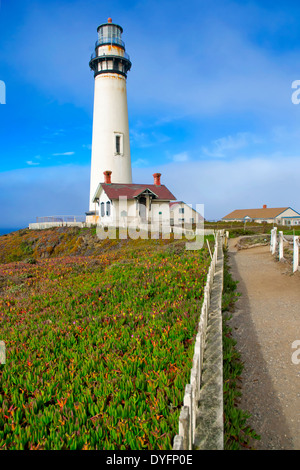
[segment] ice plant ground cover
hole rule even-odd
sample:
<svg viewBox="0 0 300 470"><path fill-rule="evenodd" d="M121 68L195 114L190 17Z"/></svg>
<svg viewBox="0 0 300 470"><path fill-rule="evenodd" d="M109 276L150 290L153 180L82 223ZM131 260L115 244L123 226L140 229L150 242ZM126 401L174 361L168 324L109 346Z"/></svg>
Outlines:
<svg viewBox="0 0 300 470"><path fill-rule="evenodd" d="M205 243L202 250L186 251L184 241L141 240L128 242L122 247L115 246L96 256L70 256L39 260L34 264L19 262L0 265L0 279L2 283L0 294L0 339L6 343L6 365L0 365L0 449L172 449L173 438L178 431L178 420L183 398L185 385L189 380L195 340L210 257Z"/></svg>

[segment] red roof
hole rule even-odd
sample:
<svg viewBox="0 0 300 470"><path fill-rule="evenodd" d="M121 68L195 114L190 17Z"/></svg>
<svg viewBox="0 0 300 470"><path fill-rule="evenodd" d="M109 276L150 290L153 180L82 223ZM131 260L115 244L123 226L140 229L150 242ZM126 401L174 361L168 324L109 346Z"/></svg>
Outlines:
<svg viewBox="0 0 300 470"><path fill-rule="evenodd" d="M111 199L117 199L121 196L125 196L129 199L133 199L143 192L148 189L158 197L155 199L163 200L176 200L175 196L168 190L165 185L143 184L119 184L115 183L109 184L105 183L101 183L101 186L107 195Z"/></svg>

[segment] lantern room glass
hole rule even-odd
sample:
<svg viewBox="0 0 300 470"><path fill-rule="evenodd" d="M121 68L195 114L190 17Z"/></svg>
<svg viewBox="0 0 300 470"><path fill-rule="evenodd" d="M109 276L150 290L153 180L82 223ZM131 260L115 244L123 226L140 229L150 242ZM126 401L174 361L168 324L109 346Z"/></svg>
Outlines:
<svg viewBox="0 0 300 470"><path fill-rule="evenodd" d="M116 44L124 46L124 44L121 38L122 32L121 28L116 25L111 25L107 24L100 27L98 31L98 44Z"/></svg>

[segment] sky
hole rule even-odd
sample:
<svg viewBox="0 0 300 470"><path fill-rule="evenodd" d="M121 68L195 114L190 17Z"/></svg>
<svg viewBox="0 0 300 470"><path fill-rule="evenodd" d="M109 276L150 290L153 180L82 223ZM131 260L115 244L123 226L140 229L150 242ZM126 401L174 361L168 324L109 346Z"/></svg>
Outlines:
<svg viewBox="0 0 300 470"><path fill-rule="evenodd" d="M133 182L152 184L154 171L162 173L161 180L178 199L194 206L204 203L204 217L209 220L218 220L235 209L288 206L300 212L299 176L300 167L300 81L300 4L290 0L265 1L191 0L187 2L175 0L143 0L139 1L103 0L1 0L0 8L0 227L24 228L38 217L54 215L83 215L88 210L92 133L94 79L88 63L97 37L97 27L109 18L123 27L123 38L132 63L127 79L127 90Z"/></svg>

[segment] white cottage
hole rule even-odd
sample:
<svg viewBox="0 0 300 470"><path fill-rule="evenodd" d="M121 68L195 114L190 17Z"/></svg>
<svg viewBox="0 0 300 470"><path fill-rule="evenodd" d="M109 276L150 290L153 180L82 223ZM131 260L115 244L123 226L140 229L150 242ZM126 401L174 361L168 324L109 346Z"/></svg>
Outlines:
<svg viewBox="0 0 300 470"><path fill-rule="evenodd" d="M94 211L87 213L87 221L91 223L96 223L103 226L108 226L115 227L129 225L139 226L158 222L165 226L170 226L170 201L175 200L175 196L170 192L166 186L161 184L160 179L161 173L154 173L154 184L130 184L112 183L111 179L112 171L104 171L104 183L100 183L97 188L93 197Z"/></svg>

